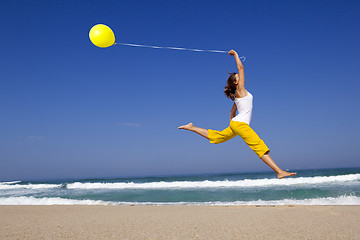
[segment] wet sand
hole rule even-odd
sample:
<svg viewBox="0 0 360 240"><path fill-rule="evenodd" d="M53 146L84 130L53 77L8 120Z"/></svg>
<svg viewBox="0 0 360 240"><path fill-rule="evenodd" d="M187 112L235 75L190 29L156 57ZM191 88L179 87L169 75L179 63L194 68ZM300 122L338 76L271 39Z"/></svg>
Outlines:
<svg viewBox="0 0 360 240"><path fill-rule="evenodd" d="M117 206L53 205L51 206L0 206L0 239L82 239L227 239L356 239L360 239L360 206Z"/></svg>

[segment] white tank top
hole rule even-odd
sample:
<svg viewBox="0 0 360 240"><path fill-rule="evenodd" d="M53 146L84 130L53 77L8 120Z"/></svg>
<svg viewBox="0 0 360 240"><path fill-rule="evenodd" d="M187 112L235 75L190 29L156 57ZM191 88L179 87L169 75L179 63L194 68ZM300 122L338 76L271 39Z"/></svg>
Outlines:
<svg viewBox="0 0 360 240"><path fill-rule="evenodd" d="M234 101L237 107L238 114L233 118L232 117L232 121L243 122L248 123L246 124L250 125L252 115L253 101L253 97L251 93L250 92L246 92L248 93L245 97L239 98L235 98L235 100Z"/></svg>

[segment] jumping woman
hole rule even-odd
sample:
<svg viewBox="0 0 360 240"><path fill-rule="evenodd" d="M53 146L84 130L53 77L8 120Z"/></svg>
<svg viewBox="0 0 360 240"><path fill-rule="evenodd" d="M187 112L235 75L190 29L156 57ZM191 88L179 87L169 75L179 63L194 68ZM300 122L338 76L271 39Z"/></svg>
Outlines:
<svg viewBox="0 0 360 240"><path fill-rule="evenodd" d="M208 129L208 130L202 128L196 127L191 123L179 127L177 128L192 131L210 140L210 143L218 144L230 140L238 134L246 143L257 155L263 161L271 168L275 171L279 179L290 176L296 175L296 173L286 172L279 168L272 159L269 154L270 151L264 142L249 125L251 121L253 102L253 95L245 89L245 85L244 68L238 55L235 50L230 50L229 54L235 58L239 73L232 73L228 78L224 93L229 98L234 101L230 114L230 126L221 131ZM237 110L238 114L236 115Z"/></svg>

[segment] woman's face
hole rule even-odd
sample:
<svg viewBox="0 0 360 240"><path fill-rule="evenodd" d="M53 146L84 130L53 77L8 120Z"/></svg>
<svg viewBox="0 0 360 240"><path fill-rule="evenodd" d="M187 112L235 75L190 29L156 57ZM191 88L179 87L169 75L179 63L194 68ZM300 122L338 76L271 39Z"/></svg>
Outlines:
<svg viewBox="0 0 360 240"><path fill-rule="evenodd" d="M235 79L234 83L236 86L239 82L239 78L240 80L239 75L240 74L236 74L235 77L236 81Z"/></svg>

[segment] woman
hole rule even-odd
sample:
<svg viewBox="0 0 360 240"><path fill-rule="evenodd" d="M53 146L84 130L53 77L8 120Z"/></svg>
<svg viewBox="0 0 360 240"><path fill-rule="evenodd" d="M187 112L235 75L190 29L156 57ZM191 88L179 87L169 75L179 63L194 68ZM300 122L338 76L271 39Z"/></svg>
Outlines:
<svg viewBox="0 0 360 240"><path fill-rule="evenodd" d="M218 144L229 140L237 135L239 135L258 156L261 159L271 168L275 171L279 179L290 176L296 175L297 174L284 171L277 166L269 155L270 150L249 125L251 120L253 96L245 89L245 85L244 68L238 55L235 50L230 50L229 54L235 57L236 62L239 73L232 73L228 79L224 92L227 97L234 101L234 103L230 113L230 126L222 131L218 131L209 129L208 130L196 127L191 123L178 127L181 129L192 131L210 140L210 143ZM238 111L238 115L236 115L236 111Z"/></svg>

